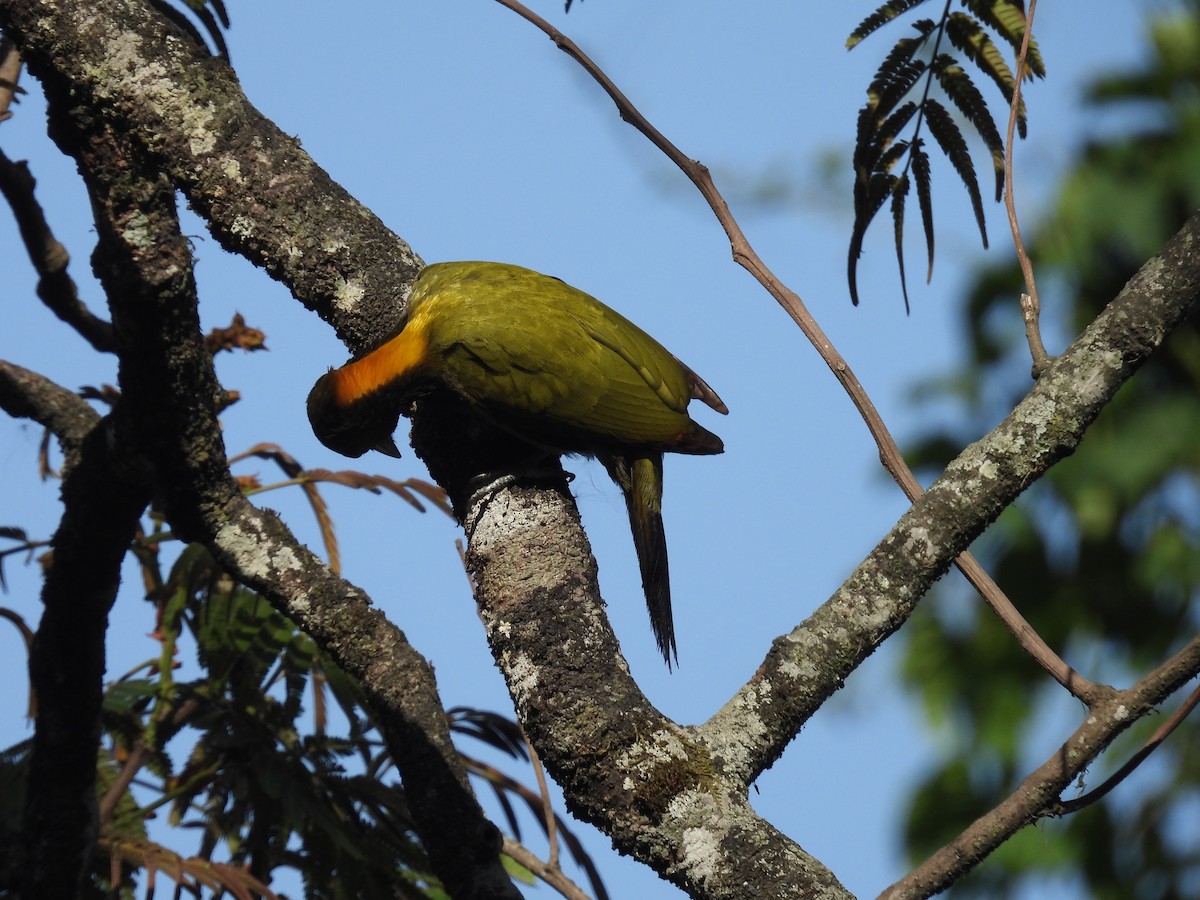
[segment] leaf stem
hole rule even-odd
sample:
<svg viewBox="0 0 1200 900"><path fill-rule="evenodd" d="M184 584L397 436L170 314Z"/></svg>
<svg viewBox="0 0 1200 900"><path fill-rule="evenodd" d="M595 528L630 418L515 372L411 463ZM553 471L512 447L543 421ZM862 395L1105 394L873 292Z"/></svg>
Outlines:
<svg viewBox="0 0 1200 900"><path fill-rule="evenodd" d="M1036 380L1052 361L1045 348L1040 334L1040 302L1031 261L1023 243L1014 201L1013 156L1014 134L1021 102L1021 86L1026 66L1026 60L1031 42L1033 18L1038 0L1030 0L1021 47L1018 55L1007 131L1004 161L1005 179L1004 202L1019 264L1023 274L1026 290L1021 296L1020 304L1032 360L1032 376Z"/></svg>

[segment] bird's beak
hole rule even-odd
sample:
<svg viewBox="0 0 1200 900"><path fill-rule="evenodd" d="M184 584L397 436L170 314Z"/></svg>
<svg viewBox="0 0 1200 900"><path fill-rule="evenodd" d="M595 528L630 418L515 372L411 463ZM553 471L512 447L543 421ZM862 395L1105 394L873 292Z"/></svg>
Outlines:
<svg viewBox="0 0 1200 900"><path fill-rule="evenodd" d="M390 435L372 446L371 448L383 454L393 458L401 458L401 453Z"/></svg>

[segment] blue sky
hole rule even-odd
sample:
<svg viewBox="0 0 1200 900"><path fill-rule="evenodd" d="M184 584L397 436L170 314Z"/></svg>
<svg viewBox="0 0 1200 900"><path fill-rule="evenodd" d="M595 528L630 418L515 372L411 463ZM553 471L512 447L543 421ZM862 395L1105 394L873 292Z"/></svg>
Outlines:
<svg viewBox="0 0 1200 900"><path fill-rule="evenodd" d="M826 598L904 510L904 499L879 468L874 444L835 380L773 300L730 260L728 244L701 197L644 138L622 122L595 83L538 32L495 2L363 2L341 10L308 1L279 4L231 3L233 61L249 98L428 261L499 259L552 273L593 294L640 324L711 383L732 414L694 413L727 444L722 457L668 457L664 502L681 666L668 674L651 638L621 495L598 465L569 461L615 630L639 682L662 711L683 723L703 722L754 670L770 644ZM966 276L983 258L964 191L946 165L934 166L938 259L931 287L918 282L924 250L914 241L909 248L911 315L904 315L888 224L870 231L860 269L861 307L851 307L844 280L850 217L849 151L865 85L898 31L886 29L849 54L843 39L871 7L865 4L734 4L700 1L579 0L569 16L555 0L531 4L589 52L648 118L686 153L708 164L759 254L806 302L860 378L901 443L930 419L907 398L914 381L946 372L959 356L956 312ZM898 652L890 645L867 661L758 783L755 807L827 865L857 894L873 895L905 872L896 833L907 792L949 739L929 732L917 708L894 687ZM327 489L349 579L363 587L434 664L447 707L460 704L509 712L511 703L488 651L454 544L461 531L435 512L420 516L395 499ZM236 310L267 333L268 354L219 357L218 373L244 399L223 417L229 453L274 440L307 465L340 468L346 462L318 445L306 425L303 399L318 374L348 356L329 329L261 271L221 250L190 216L184 230L194 237L205 328L226 324ZM1051 76L1029 93L1030 139L1017 148L1017 198L1027 222L1061 169L1090 134L1121 122L1089 122L1077 107L1081 82L1102 70L1141 59L1144 13L1169 4L1096 0L1083 17L1075 4L1042 4L1035 27ZM0 357L39 371L69 387L115 382L115 366L62 327L35 299L33 278L7 215L0 215L0 253L8 296L8 326L0 332ZM11 158L30 158L50 221L73 255L72 271L91 307L104 309L87 261L94 242L84 193L71 164L47 143L35 83L32 95L0 129L0 145ZM58 515L57 485L35 480L36 426L0 421L0 522L48 537ZM154 653L147 610L131 577L112 619L110 673L114 676ZM580 826L614 897L671 898L683 895L642 866L609 851L606 837ZM24 657L16 632L0 626L0 747L24 738ZM9 559L4 604L37 621L37 568ZM275 492L259 501L280 511L309 546L319 547L315 525L300 494ZM402 461L369 455L357 467L397 478L423 477L401 422ZM987 209L993 256L1012 253L1000 206ZM789 188L772 204L754 202L755 190L783 180ZM266 465L242 465L236 471L277 478ZM1052 743L1068 732L1074 713L1067 709Z"/></svg>

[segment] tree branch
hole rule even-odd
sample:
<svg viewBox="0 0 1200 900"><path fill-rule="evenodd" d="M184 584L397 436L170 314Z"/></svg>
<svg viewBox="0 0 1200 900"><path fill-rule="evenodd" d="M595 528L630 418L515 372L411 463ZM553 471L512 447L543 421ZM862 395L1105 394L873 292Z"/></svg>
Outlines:
<svg viewBox="0 0 1200 900"><path fill-rule="evenodd" d="M25 162L13 162L0 150L0 191L11 207L29 257L39 277L37 292L40 299L63 321L69 324L96 349L103 352L113 352L114 346L111 325L95 316L79 298L75 282L67 272L69 255L65 247L55 239L35 194L36 183Z"/></svg>
<svg viewBox="0 0 1200 900"><path fill-rule="evenodd" d="M526 868L547 885L569 900L592 900L592 898L568 877L558 866L556 861L543 861L527 848L506 836L503 846L504 854Z"/></svg>
<svg viewBox="0 0 1200 900"><path fill-rule="evenodd" d="M1133 772L1166 740L1194 709L1200 702L1200 687L1197 687L1175 711L1154 733L1137 752L1110 777L1098 787L1081 796L1053 804L1047 811L1048 815L1063 816L1075 813L1101 800Z"/></svg>
<svg viewBox="0 0 1200 900"><path fill-rule="evenodd" d="M119 587L121 564L149 497L146 477L103 424L90 429L79 448L77 464L65 475L62 491L64 514L53 539L53 560L42 590L44 610L30 656L30 679L38 704L23 827L27 856L22 897L76 897L92 858L97 825L96 768L100 731L107 617Z"/></svg>
<svg viewBox="0 0 1200 900"><path fill-rule="evenodd" d="M1089 711L1083 722L1067 740L1005 800L989 813L977 820L952 842L939 850L908 875L880 895L887 900L904 900L927 897L947 888L984 859L1019 829L1043 816L1060 813L1059 796L1118 735L1200 672L1200 641L1200 637L1193 639L1180 651L1128 690L1119 692Z"/></svg>
<svg viewBox="0 0 1200 900"><path fill-rule="evenodd" d="M1031 261L1026 251L1020 229L1015 206L1013 170L1014 135L1021 107L1021 87L1026 67L1026 61L1032 36L1032 28L1037 0L1030 0L1021 46L1018 54L1005 144L1004 165L1005 186L1004 201L1018 262L1024 278L1026 290L1021 299L1021 308L1032 359L1032 374L1036 380L1050 363L1050 358L1044 346L1040 331L1040 301Z"/></svg>
<svg viewBox="0 0 1200 900"><path fill-rule="evenodd" d="M28 418L47 428L58 439L70 466L77 460L80 447L89 432L100 422L101 418L79 395L60 386L44 376L4 360L0 360L0 408L15 418Z"/></svg>
<svg viewBox="0 0 1200 900"><path fill-rule="evenodd" d="M603 610L589 545L566 485L544 488L521 485L502 488L471 507L465 524L469 539L467 561L491 647L514 697L523 726L565 794L573 814L602 828L622 852L630 853L693 896L708 898L846 898L848 894L828 869L755 813L740 785L730 783L696 732L669 721L649 702L632 679ZM466 458L487 449L467 448ZM714 865L712 852L720 853L721 865Z"/></svg>
<svg viewBox="0 0 1200 900"><path fill-rule="evenodd" d="M222 247L247 258L287 285L296 297L330 323L354 352L376 345L399 324L406 295L421 264L416 254L321 169L300 147L299 142L276 127L247 101L227 63L207 56L148 6L134 0L97 0L82 5L68 0L0 0L0 25L19 45L34 76L56 71L76 88L81 101L115 125L122 135L142 148L186 195Z"/></svg>

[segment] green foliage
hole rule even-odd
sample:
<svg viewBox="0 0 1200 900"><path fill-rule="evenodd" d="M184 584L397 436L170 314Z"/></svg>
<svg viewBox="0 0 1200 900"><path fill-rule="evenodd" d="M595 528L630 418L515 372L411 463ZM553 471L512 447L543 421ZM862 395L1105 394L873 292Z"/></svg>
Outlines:
<svg viewBox="0 0 1200 900"><path fill-rule="evenodd" d="M999 520L978 548L989 570L1047 642L1089 677L1125 685L1179 647L1200 622L1200 321L1182 327L1103 413L1074 457L1062 463ZM1097 113L1120 106L1148 125L1135 134L1090 145L1059 191L1054 208L1029 243L1051 327L1071 333L1085 326L1200 202L1200 4L1192 3L1188 15L1159 22L1153 31L1155 62L1144 71L1109 75L1094 86L1089 99ZM904 675L940 731L950 738L949 754L915 789L906 834L910 854L923 858L1014 788L1049 748L1039 726L1062 699L994 617L960 584L943 586L910 623ZM1005 896L1030 879L1073 875L1093 897L1193 897L1200 877L1200 850L1194 825L1200 787L1200 727L1189 719L1136 775L1103 801L1065 819L1029 828L956 887L956 895ZM938 467L1028 390L1029 361L1016 300L1022 281L1015 264L986 270L977 279L964 315L972 360L956 379L925 387L926 394L956 400L964 410L962 426L926 436L912 456L923 466ZM1083 788L1095 786L1132 754L1158 723L1144 722L1121 739L1096 765Z"/></svg>
<svg viewBox="0 0 1200 900"><path fill-rule="evenodd" d="M858 303L857 264L868 227L885 203L891 201L902 292L908 309L902 235L906 198L915 180L929 259L927 277L931 277L934 255L931 172L922 132L924 125L958 175L968 193L983 244L987 246L985 218L978 180L963 131L945 106L931 95L935 84L983 142L989 154L995 180L995 198L1001 198L1004 180L1004 144L992 113L969 71L943 45L950 44L972 69L978 70L998 88L1006 104L1011 106L1016 78L990 33L994 33L1018 51L1025 31L1024 7L1020 0L961 0L969 12L951 12L947 2L939 20L920 19L912 23L918 36L897 39L867 88L868 101L859 114L854 155L854 220L849 248L848 281L852 302ZM889 0L863 21L847 39L851 49L870 34L920 4L924 0ZM1035 42L1030 41L1024 74L1042 77L1046 72ZM1027 133L1023 101L1018 108L1016 125L1021 138ZM911 137L899 137L911 124ZM907 99L918 92L919 100Z"/></svg>

